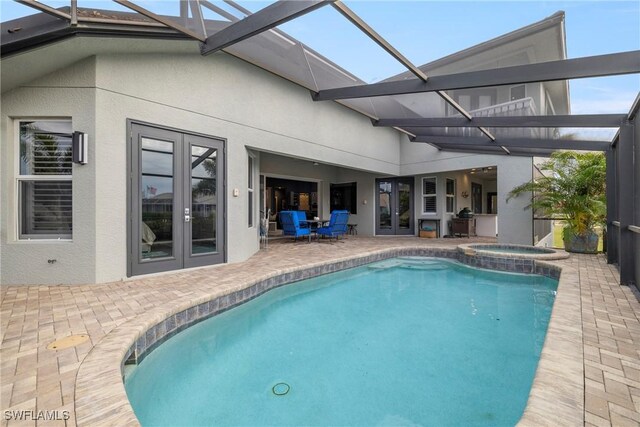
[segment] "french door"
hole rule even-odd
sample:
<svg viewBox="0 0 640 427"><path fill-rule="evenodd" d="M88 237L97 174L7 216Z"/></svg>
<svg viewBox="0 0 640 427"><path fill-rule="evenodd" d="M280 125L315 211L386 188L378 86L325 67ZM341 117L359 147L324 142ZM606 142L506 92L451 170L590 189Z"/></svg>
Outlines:
<svg viewBox="0 0 640 427"><path fill-rule="evenodd" d="M224 197L224 141L177 131L131 123L131 167L129 249L129 275L134 275L214 264L225 262Z"/></svg>
<svg viewBox="0 0 640 427"><path fill-rule="evenodd" d="M407 178L398 178L376 179L376 234L381 235L411 235L415 234L414 227L414 196L413 192L414 184L414 177Z"/></svg>
<svg viewBox="0 0 640 427"><path fill-rule="evenodd" d="M482 194L482 186L483 185L471 182L471 211L475 214L482 214L482 199L483 201Z"/></svg>

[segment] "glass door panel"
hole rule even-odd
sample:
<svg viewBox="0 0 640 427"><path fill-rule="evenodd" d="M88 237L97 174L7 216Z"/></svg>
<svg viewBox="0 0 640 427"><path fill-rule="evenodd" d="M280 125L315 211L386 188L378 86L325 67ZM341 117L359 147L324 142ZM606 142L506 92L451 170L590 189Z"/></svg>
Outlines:
<svg viewBox="0 0 640 427"><path fill-rule="evenodd" d="M184 267L187 268L224 262L224 192L223 188L224 174L224 149L222 141L188 134L184 134L184 193L183 198L184 208Z"/></svg>
<svg viewBox="0 0 640 427"><path fill-rule="evenodd" d="M386 181L380 180L378 183L378 198L377 202L378 216L378 230L391 230L392 228L393 203L392 190L392 181Z"/></svg>
<svg viewBox="0 0 640 427"><path fill-rule="evenodd" d="M191 145L191 213L191 219L190 223L191 231L191 254L195 255L217 252L216 241L217 193L216 185L217 173L217 149Z"/></svg>
<svg viewBox="0 0 640 427"><path fill-rule="evenodd" d="M411 198L412 200L411 184L407 182L398 182L397 188L398 198L398 228L404 230L412 229L412 207Z"/></svg>
<svg viewBox="0 0 640 427"><path fill-rule="evenodd" d="M478 214L482 214L482 186L483 185L471 182L471 205L472 205L471 209L473 213Z"/></svg>
<svg viewBox="0 0 640 427"><path fill-rule="evenodd" d="M140 187L141 203L140 230L141 234L140 255L142 260L172 257L174 244L173 233L174 187L174 142L164 141L142 137L140 154L141 162Z"/></svg>

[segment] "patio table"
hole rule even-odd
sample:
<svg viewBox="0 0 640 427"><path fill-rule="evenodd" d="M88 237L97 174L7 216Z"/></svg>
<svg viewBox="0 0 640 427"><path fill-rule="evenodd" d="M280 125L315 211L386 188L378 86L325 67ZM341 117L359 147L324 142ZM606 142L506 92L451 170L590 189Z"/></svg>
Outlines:
<svg viewBox="0 0 640 427"><path fill-rule="evenodd" d="M309 224L310 230L311 232L316 233L318 228L322 227L324 223L328 223L330 221L327 219L317 219L319 220L312 219L308 219L306 220L300 220L300 222L304 222ZM318 238L317 233L316 235L317 240Z"/></svg>

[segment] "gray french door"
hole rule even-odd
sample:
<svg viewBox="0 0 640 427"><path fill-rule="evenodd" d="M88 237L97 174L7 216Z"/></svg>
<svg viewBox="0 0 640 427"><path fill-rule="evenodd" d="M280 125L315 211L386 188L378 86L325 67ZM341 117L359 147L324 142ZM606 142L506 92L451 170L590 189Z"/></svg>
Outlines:
<svg viewBox="0 0 640 427"><path fill-rule="evenodd" d="M414 180L413 176L408 178L389 178L376 180L376 234L381 235L411 235L415 234L414 227L414 196L413 192Z"/></svg>
<svg viewBox="0 0 640 427"><path fill-rule="evenodd" d="M145 125L132 123L130 163L131 167L129 249L129 275L134 275L214 264L225 262L224 197L224 141L192 134Z"/></svg>

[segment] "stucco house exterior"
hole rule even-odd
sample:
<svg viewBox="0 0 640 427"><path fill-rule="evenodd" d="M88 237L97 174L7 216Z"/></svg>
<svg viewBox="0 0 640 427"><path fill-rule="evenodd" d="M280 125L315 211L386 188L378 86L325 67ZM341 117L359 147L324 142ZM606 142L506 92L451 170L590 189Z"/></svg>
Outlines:
<svg viewBox="0 0 640 427"><path fill-rule="evenodd" d="M482 234L502 242L533 244L533 222L525 197L506 201L510 189L533 178L533 157L524 155L479 154L439 150L426 143L411 142L405 130L372 126L372 119L383 114L410 117L439 111L441 115L457 115L438 96L411 96L389 101L314 102L308 91L322 81L335 87L360 80L304 45L304 53L316 78L312 85L305 75L276 70L277 64L297 63L287 46L300 43L277 32L260 37L258 50L249 45L202 57L196 43L133 20L124 27L104 22L62 34L55 26L56 17L40 14L2 23L1 197L0 280L3 284L101 283L149 273L245 260L259 250L259 224L264 212L281 208L269 191L269 180L275 179L313 183L315 191L304 192L318 217L327 218L334 204L331 195L343 184L350 184L351 220L360 235L418 234L421 220L435 220L441 236L448 235L450 218L465 206L490 219ZM432 75L532 63L566 58L563 12L419 68ZM452 92L458 104L475 114L496 115L569 114L568 86L563 81ZM88 135L88 163L72 163L69 149L74 131ZM289 196L288 206L300 206L299 193ZM401 74L389 80L407 78Z"/></svg>

